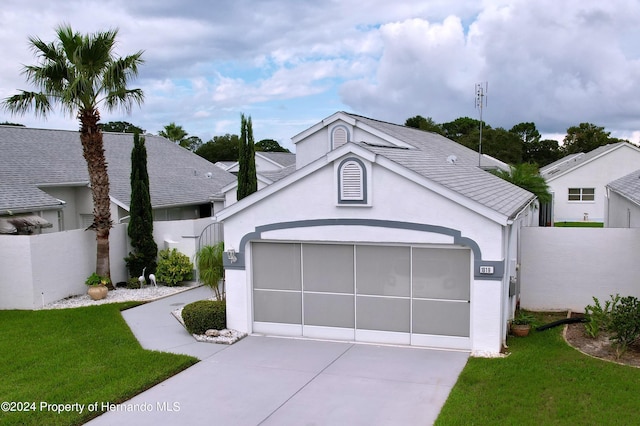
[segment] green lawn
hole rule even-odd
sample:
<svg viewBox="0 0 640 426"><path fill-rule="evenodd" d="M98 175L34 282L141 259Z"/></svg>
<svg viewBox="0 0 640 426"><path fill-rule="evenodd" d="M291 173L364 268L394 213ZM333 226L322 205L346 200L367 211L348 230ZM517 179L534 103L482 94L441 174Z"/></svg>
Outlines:
<svg viewBox="0 0 640 426"><path fill-rule="evenodd" d="M562 326L541 332L535 332L524 338L513 337L508 340L510 354L507 358L493 359L470 358L441 412L436 424L441 425L628 425L639 423L640 369L615 364L595 359L584 355L567 345L561 336ZM554 318L547 316L541 323L551 322Z"/></svg>
<svg viewBox="0 0 640 426"><path fill-rule="evenodd" d="M0 414L0 424L31 425L68 425L81 424L101 413L87 412L89 403L120 403L197 362L195 357L143 350L120 314L120 310L135 305L135 303L120 303L72 309L33 311L0 311L0 353L2 357L0 364L0 402L4 403ZM40 405L47 404L85 404L84 413L80 414L75 407L60 414L50 411L56 407ZM29 411L7 411L4 402L13 402L12 409L29 409Z"/></svg>
<svg viewBox="0 0 640 426"><path fill-rule="evenodd" d="M601 228L605 225L601 222L555 222L553 227L586 227L597 228Z"/></svg>

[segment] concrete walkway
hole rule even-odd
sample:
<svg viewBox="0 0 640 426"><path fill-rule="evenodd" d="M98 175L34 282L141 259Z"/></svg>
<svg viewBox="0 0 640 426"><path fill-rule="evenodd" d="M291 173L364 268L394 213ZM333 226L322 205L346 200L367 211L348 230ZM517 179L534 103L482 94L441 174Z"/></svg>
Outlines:
<svg viewBox="0 0 640 426"><path fill-rule="evenodd" d="M255 336L249 336L231 346L196 342L169 312L187 303L211 297L211 290L201 287L122 312L124 317L144 348L193 355L203 361L110 410L88 424L97 425L279 425L428 425L433 423L467 360L469 353L412 348Z"/></svg>

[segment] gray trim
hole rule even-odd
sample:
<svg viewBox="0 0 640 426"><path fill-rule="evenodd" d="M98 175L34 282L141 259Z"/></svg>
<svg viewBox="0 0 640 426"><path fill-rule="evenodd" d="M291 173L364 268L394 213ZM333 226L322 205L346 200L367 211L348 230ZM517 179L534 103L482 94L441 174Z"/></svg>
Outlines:
<svg viewBox="0 0 640 426"><path fill-rule="evenodd" d="M343 124L339 124L339 125L334 126L331 131L331 138L330 136L331 144L331 150L332 150L336 149L334 141L335 133L336 130L340 128L344 129L346 133L346 140L345 144L349 142L351 139L350 134L350 130L347 126Z"/></svg>
<svg viewBox="0 0 640 426"><path fill-rule="evenodd" d="M498 261L483 261L480 248L474 240L462 236L460 230L434 225L417 223L369 219L317 219L275 223L256 227L255 231L248 233L242 238L236 254L237 261L231 264L225 256L223 260L225 269L244 270L246 266L244 252L246 246L250 241L261 240L263 232L285 229L327 226L367 226L421 231L446 235L453 237L454 244L468 247L474 252L474 280L502 280L505 271L504 260ZM480 266L491 266L494 270L494 274L480 274Z"/></svg>
<svg viewBox="0 0 640 426"><path fill-rule="evenodd" d="M363 161L356 157L348 157L341 161L338 167L338 178L337 193L338 204L343 205L364 204L368 204L367 183L367 170L365 165ZM363 198L360 200L344 200L341 198L342 178L342 170L345 164L350 161L356 162L360 166L362 173L362 190Z"/></svg>

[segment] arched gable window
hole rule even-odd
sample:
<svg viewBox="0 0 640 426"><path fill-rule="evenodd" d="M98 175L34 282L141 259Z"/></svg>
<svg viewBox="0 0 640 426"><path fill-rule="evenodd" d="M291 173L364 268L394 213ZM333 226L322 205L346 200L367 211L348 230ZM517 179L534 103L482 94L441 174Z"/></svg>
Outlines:
<svg viewBox="0 0 640 426"><path fill-rule="evenodd" d="M356 158L347 158L341 162L338 168L338 202L341 204L367 204L366 179L366 169L362 161Z"/></svg>
<svg viewBox="0 0 640 426"><path fill-rule="evenodd" d="M348 130L343 126L338 126L333 129L332 134L332 149L335 149L347 143L348 141Z"/></svg>

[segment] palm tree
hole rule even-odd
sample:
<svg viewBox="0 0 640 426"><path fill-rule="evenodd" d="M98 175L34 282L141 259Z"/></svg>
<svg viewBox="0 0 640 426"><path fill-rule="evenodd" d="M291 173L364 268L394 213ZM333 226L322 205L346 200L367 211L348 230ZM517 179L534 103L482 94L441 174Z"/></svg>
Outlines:
<svg viewBox="0 0 640 426"><path fill-rule="evenodd" d="M540 203L547 203L551 201L551 195L547 184L544 178L540 175L537 167L535 164L527 163L523 163L510 166L510 171L500 170L491 171L496 175L508 181L513 184L525 189L536 195Z"/></svg>
<svg viewBox="0 0 640 426"><path fill-rule="evenodd" d="M94 206L94 219L89 229L96 231L97 249L96 274L110 277L109 251L109 234L112 223L110 212L109 185L98 106L102 105L109 111L120 108L128 112L134 104L140 105L144 97L141 89L127 89L127 82L138 74L138 66L143 63L142 51L126 57L117 57L114 53L118 29L90 34L75 33L68 24L56 27L57 37L56 42L46 43L35 37L29 37L31 47L39 61L37 65L25 66L23 72L28 82L36 87L37 91L24 91L3 100L5 110L22 115L33 108L35 114L44 117L58 104L64 113L76 116L80 123L80 140L87 165Z"/></svg>

